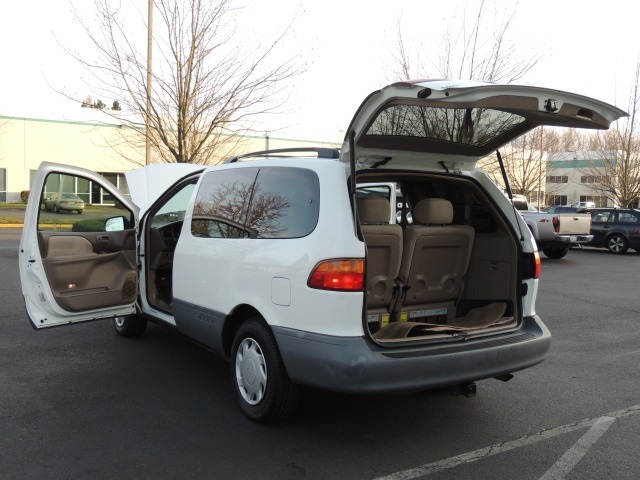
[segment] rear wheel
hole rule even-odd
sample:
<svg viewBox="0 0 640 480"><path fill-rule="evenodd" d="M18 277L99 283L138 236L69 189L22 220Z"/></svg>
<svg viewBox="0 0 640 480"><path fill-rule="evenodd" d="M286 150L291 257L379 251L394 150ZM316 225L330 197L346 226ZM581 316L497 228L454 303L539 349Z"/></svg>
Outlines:
<svg viewBox="0 0 640 480"><path fill-rule="evenodd" d="M83 210L77 210L78 215L79 214L82 214L83 212Z"/></svg>
<svg viewBox="0 0 640 480"><path fill-rule="evenodd" d="M118 316L113 319L114 327L117 333L122 336L131 338L141 336L145 331L147 324L147 320L137 315L130 315L126 316Z"/></svg>
<svg viewBox="0 0 640 480"><path fill-rule="evenodd" d="M608 237L606 244L608 250L612 253L625 253L628 248L628 243L627 238L620 234L613 234Z"/></svg>
<svg viewBox="0 0 640 480"><path fill-rule="evenodd" d="M569 251L569 247L551 247L553 248L549 248L543 249L543 252L548 258L553 259L558 259L562 258L567 255Z"/></svg>
<svg viewBox="0 0 640 480"><path fill-rule="evenodd" d="M253 318L244 322L236 332L232 346L230 372L236 395L237 400L243 413L256 422L267 423L285 420L293 414L299 401L299 387L289 379L277 346L274 335L261 318Z"/></svg>
<svg viewBox="0 0 640 480"><path fill-rule="evenodd" d="M59 213L59 208L57 204L54 208L54 212L57 213Z"/></svg>

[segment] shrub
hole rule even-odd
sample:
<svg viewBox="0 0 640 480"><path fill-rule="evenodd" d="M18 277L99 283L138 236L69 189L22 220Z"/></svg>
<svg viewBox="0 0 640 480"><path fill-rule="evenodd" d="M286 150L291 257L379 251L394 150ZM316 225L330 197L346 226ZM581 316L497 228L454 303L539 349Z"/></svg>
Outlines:
<svg viewBox="0 0 640 480"><path fill-rule="evenodd" d="M89 219L75 222L72 227L72 232L101 232L105 231L105 225L107 218L98 218L96 219Z"/></svg>
<svg viewBox="0 0 640 480"><path fill-rule="evenodd" d="M29 196L30 192L29 190L25 190L20 192L20 196L22 203L26 204L28 201Z"/></svg>

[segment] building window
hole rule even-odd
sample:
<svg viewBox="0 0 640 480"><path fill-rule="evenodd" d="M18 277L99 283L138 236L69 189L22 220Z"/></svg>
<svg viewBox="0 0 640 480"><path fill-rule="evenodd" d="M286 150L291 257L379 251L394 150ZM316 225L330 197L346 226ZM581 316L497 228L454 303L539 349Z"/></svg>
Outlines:
<svg viewBox="0 0 640 480"><path fill-rule="evenodd" d="M556 176L551 175L546 177L546 182L549 183L568 183L568 176L565 175L563 176L560 175Z"/></svg>
<svg viewBox="0 0 640 480"><path fill-rule="evenodd" d="M547 196L548 203L546 204L549 206L567 205L567 196L565 195L551 195L551 194Z"/></svg>
<svg viewBox="0 0 640 480"><path fill-rule="evenodd" d="M0 202L6 202L6 169L4 168L0 168Z"/></svg>
<svg viewBox="0 0 640 480"><path fill-rule="evenodd" d="M123 173L105 172L97 172L101 175L128 197L130 198L130 195L127 183ZM91 204L115 205L115 198L104 189L99 189L96 187L92 187L91 194Z"/></svg>
<svg viewBox="0 0 640 480"><path fill-rule="evenodd" d="M581 183L593 184L594 183L602 183L606 180L607 176L589 175L584 175L582 176L581 177Z"/></svg>

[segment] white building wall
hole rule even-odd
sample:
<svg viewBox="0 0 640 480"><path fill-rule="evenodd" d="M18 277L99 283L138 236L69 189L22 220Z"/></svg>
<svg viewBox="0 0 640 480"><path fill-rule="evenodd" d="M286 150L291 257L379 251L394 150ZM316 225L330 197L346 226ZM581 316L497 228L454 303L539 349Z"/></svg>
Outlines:
<svg viewBox="0 0 640 480"><path fill-rule="evenodd" d="M30 190L30 172L36 170L43 161L67 164L81 167L98 172L123 173L145 164L144 148L134 148L121 137L128 132L117 125L99 123L62 121L0 116L0 168L6 171L6 202L20 202L20 191ZM338 143L256 136L243 137L241 153L266 149L268 144L269 148L320 147L339 148Z"/></svg>

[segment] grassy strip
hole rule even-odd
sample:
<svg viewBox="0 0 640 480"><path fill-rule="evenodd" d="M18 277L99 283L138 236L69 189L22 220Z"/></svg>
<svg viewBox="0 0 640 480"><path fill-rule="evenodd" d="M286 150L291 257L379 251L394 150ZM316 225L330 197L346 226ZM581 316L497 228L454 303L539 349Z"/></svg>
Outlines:
<svg viewBox="0 0 640 480"><path fill-rule="evenodd" d="M0 202L0 208L20 209L22 209L26 208L26 204L20 203L4 203Z"/></svg>
<svg viewBox="0 0 640 480"><path fill-rule="evenodd" d="M0 202L0 209L25 209L27 205L22 203L6 203ZM101 210L105 208L115 208L111 206L99 205L85 205L85 210Z"/></svg>
<svg viewBox="0 0 640 480"><path fill-rule="evenodd" d="M73 219L74 221L69 221L67 218L62 221L54 219L43 218L39 223L39 227L41 228L45 226L60 226L71 227L75 223L83 220L79 220ZM24 219L21 217L8 217L0 216L0 224L9 225L20 225L24 223ZM101 219L101 223L104 227L104 219ZM85 220L89 221L90 219Z"/></svg>

